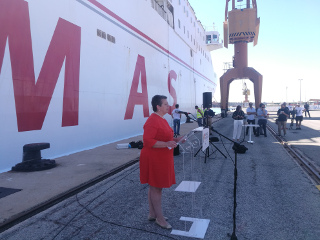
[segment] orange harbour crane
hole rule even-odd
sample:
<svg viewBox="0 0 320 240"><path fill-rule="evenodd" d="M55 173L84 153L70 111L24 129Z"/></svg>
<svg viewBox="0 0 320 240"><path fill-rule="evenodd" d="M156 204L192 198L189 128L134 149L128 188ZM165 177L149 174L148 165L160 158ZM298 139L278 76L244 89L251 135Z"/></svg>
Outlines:
<svg viewBox="0 0 320 240"><path fill-rule="evenodd" d="M254 83L255 105L257 109L261 101L262 89L262 82L263 76L253 68L248 66L248 50L247 44L252 41L254 46L257 44L260 24L260 18L257 17L257 5L256 0L245 0L246 2L247 3L236 6L235 0L226 0L225 16L225 20L223 24L224 32L224 47L228 48L228 44L234 44L233 68L228 69L220 78L221 108L222 116L226 116L226 111L228 107L229 89L231 82L236 79L248 79ZM230 1L232 1L232 10L228 12L228 6ZM237 0L238 4L244 0Z"/></svg>

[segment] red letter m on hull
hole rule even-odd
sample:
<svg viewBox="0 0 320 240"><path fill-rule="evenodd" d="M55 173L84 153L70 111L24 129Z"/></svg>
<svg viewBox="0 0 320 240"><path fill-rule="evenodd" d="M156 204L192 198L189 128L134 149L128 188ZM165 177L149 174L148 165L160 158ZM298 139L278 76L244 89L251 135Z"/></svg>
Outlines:
<svg viewBox="0 0 320 240"><path fill-rule="evenodd" d="M18 128L19 132L24 131L37 130L41 129L56 85L62 66L65 60L65 74L63 102L62 126L71 126L78 125L79 93L80 48L81 36L81 28L63 19L59 19L43 63L37 82L35 82L35 78L33 56L28 3L22 0L0 0L0 71L1 71L6 43L8 39L11 62L14 93Z"/></svg>

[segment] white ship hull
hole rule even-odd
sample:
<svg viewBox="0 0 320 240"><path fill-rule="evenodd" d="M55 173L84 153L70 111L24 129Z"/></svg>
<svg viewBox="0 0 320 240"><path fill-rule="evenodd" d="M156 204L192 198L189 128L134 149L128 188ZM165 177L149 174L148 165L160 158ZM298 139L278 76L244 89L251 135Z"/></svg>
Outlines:
<svg viewBox="0 0 320 240"><path fill-rule="evenodd" d="M165 21L152 6L154 0L119 0L115 1L77 0L0 0L0 167L0 171L6 171L22 160L22 147L27 143L50 142L51 148L42 151L42 157L50 159L113 142L143 133L143 124L152 112L150 101L155 94L167 95L171 107L178 103L183 111L194 112L194 105L202 105L202 92L214 92L216 87L216 77L213 70L210 54L206 48L204 33L198 34L199 22L183 21L183 7L174 1L172 5L175 10L173 29L170 25L171 20ZM188 19L194 15L187 3L186 8L189 12ZM183 25L189 33L183 33ZM167 121L172 118L167 114ZM180 29L177 23L180 19Z"/></svg>

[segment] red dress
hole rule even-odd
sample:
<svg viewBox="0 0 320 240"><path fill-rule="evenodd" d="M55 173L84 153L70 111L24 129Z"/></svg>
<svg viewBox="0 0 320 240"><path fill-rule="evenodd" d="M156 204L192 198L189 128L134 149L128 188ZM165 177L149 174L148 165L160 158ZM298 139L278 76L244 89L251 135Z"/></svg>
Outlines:
<svg viewBox="0 0 320 240"><path fill-rule="evenodd" d="M148 183L151 186L159 188L168 188L177 182L175 180L174 164L173 153L173 149L169 150L168 148L152 148L154 144L158 141L163 141L165 142L173 140L173 131L166 120L153 112L146 122L144 126L143 143L143 147L141 151L140 158L140 180L142 184Z"/></svg>

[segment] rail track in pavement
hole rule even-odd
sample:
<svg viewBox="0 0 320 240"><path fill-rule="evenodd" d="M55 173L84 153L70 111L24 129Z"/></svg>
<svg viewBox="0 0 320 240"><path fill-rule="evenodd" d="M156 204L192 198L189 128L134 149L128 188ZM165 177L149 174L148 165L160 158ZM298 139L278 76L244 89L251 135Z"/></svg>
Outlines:
<svg viewBox="0 0 320 240"><path fill-rule="evenodd" d="M287 152L295 161L307 174L314 183L319 190L320 190L320 169L313 164L310 160L299 151L297 150L288 143L282 136L278 136L278 135L277 131L272 128L268 123L267 127L272 136L281 144Z"/></svg>

